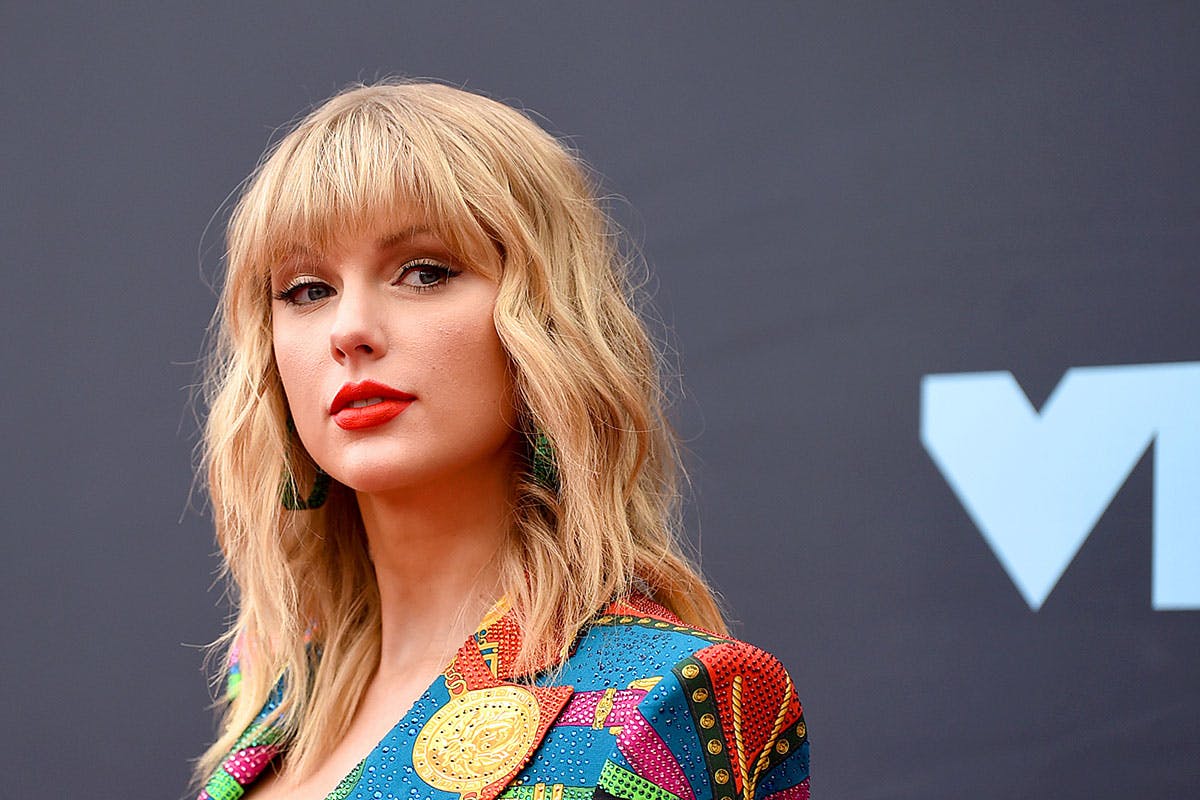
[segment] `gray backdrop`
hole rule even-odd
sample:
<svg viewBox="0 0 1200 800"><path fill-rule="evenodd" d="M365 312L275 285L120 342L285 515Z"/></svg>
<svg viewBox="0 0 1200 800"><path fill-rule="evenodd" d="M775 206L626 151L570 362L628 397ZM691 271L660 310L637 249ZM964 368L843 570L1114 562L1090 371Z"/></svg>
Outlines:
<svg viewBox="0 0 1200 800"><path fill-rule="evenodd" d="M61 4L0 5L2 187L4 442L2 753L2 796L178 797L213 725L198 646L217 635L225 615L209 523L189 491L196 426L188 407L221 248L220 227L204 228L283 123L347 83L392 74L435 76L535 110L579 148L625 202L616 208L653 267L655 299L683 378L675 417L691 452L690 532L702 545L704 567L736 613L740 635L779 654L799 683L813 739L814 795L821 798L1200 797L1200 614L1151 604L1153 448L1140 460L1039 612L1032 611L919 437L924 375L1009 370L1039 408L1069 367L1198 361L1198 14L1196 4L787 3L403 4Z"/></svg>

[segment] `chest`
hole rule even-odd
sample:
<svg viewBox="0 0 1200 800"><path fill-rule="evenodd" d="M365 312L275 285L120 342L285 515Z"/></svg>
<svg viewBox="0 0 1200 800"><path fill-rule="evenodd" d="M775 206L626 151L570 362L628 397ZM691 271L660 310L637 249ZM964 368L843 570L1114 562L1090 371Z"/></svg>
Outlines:
<svg viewBox="0 0 1200 800"><path fill-rule="evenodd" d="M278 758L268 766L248 788L245 797L251 800L324 800L330 797L343 798L345 788L356 782L359 769L365 762L364 754L370 753L395 725L397 719L403 719L417 700L422 698L424 689L438 676L438 669L417 669L400 677L383 677L376 675L368 686L346 731L339 742L325 753L319 766L299 780L277 771Z"/></svg>

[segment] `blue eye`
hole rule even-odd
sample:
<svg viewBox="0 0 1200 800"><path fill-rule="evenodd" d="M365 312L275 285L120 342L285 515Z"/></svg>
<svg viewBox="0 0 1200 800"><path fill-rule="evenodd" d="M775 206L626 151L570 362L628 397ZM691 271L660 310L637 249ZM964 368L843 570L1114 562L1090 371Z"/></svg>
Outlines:
<svg viewBox="0 0 1200 800"><path fill-rule="evenodd" d="M432 261L420 261L405 266L397 283L404 286L420 291L429 291L443 285L460 273L443 264Z"/></svg>
<svg viewBox="0 0 1200 800"><path fill-rule="evenodd" d="M314 303L334 295L334 290L327 284L315 281L308 281L293 285L274 295L276 299L295 305L305 305Z"/></svg>

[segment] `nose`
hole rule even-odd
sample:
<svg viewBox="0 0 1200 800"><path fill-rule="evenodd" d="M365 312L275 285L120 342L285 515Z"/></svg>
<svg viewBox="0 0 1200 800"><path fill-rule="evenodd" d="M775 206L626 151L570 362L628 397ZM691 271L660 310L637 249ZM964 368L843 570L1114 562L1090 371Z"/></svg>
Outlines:
<svg viewBox="0 0 1200 800"><path fill-rule="evenodd" d="M339 297L334 322L330 332L331 356L339 363L360 359L372 360L380 358L387 353L387 338L382 316L383 310L367 290L344 284Z"/></svg>

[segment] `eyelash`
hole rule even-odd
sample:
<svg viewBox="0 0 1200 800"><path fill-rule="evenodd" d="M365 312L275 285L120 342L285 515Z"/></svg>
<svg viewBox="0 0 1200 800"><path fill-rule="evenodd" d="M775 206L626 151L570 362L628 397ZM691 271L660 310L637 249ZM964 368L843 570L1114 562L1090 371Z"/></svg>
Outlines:
<svg viewBox="0 0 1200 800"><path fill-rule="evenodd" d="M444 287L449 280L461 274L461 270L455 270L445 264L429 259L419 259L405 264L393 285L402 286L409 290L422 293L433 291ZM273 295L274 299L297 306L314 304L320 300L313 300L303 303L296 300L297 292L308 287L327 286L325 282L306 278L302 278L295 281ZM436 283L421 285L403 284L404 279L415 271L426 271L438 273L440 277Z"/></svg>

